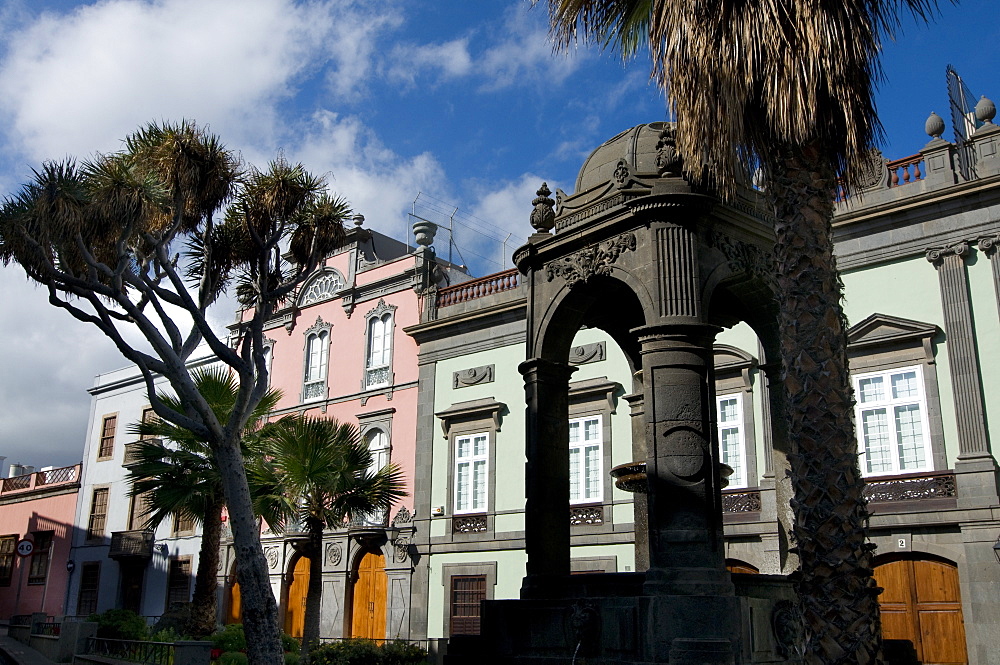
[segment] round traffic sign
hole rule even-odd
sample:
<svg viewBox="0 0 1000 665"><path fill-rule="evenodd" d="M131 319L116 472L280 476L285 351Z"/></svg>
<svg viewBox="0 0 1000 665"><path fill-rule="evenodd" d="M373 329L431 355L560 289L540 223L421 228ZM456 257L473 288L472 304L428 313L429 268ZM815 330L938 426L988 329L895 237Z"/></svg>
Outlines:
<svg viewBox="0 0 1000 665"><path fill-rule="evenodd" d="M21 539L16 545L16 551L18 555L25 557L29 556L33 553L34 545L32 541L27 539Z"/></svg>

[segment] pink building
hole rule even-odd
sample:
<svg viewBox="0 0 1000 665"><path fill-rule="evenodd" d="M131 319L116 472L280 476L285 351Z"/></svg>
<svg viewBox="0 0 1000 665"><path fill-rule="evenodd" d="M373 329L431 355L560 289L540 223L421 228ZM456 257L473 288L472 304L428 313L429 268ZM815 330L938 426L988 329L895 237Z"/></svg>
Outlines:
<svg viewBox="0 0 1000 665"><path fill-rule="evenodd" d="M69 575L68 564L77 499L80 486L81 464L4 478L0 484L0 618L8 618L14 615L41 612L54 616L65 615L65 602ZM25 540L32 542L32 552L25 557L17 552L18 543Z"/></svg>
<svg viewBox="0 0 1000 665"><path fill-rule="evenodd" d="M386 514L357 517L349 528L329 531L325 537L323 560L324 593L320 635L324 638L351 636L382 639L408 637L411 580L414 568L407 539L413 534L416 425L419 377L416 342L403 329L420 321L420 295L425 288L468 279L466 273L431 267L436 263L423 260L434 253L428 246L435 230L424 224L417 235L418 249L359 226L349 230L344 245L333 253L265 325L271 384L284 394L274 417L298 412L356 425L373 455L373 466L380 467L394 461L404 472L408 496ZM294 541L302 535L294 532L280 535L264 533L264 549L272 571L272 585L284 616L286 633L301 635L309 561L296 552ZM239 593L234 581L232 551L225 553L225 620L232 622L239 620Z"/></svg>

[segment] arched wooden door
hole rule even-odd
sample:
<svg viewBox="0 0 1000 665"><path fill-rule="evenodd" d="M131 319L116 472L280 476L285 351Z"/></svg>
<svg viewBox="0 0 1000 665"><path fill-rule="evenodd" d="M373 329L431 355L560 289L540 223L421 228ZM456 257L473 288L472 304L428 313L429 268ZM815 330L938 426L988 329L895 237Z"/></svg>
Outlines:
<svg viewBox="0 0 1000 665"><path fill-rule="evenodd" d="M296 561L287 591L285 609L284 631L293 637L301 638L304 630L304 619L307 593L309 581L309 572L310 562L307 557L299 556Z"/></svg>
<svg viewBox="0 0 1000 665"><path fill-rule="evenodd" d="M968 663L957 567L945 561L920 559L903 559L876 566L874 575L878 585L884 589L879 598L883 632L887 650L906 651L919 662L928 665L964 665Z"/></svg>
<svg viewBox="0 0 1000 665"><path fill-rule="evenodd" d="M386 631L386 612L387 580L384 564L384 557L381 553L366 552L359 562L354 578L352 598L351 629L350 636L373 639L384 639Z"/></svg>

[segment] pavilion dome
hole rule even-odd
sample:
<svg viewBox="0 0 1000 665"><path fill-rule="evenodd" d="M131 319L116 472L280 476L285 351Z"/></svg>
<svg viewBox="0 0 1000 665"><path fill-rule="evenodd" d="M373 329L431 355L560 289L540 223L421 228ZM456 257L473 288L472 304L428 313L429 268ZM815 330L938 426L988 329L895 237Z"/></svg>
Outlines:
<svg viewBox="0 0 1000 665"><path fill-rule="evenodd" d="M657 145L661 131L671 123L661 121L636 126L620 133L597 147L583 163L575 184L575 193L580 193L613 179L615 171L620 160L624 159L631 173L657 175Z"/></svg>

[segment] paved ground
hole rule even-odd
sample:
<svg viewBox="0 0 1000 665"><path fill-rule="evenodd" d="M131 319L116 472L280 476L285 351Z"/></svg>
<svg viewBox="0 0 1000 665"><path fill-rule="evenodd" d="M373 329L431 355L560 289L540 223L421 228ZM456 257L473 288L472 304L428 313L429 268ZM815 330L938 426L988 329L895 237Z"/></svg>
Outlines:
<svg viewBox="0 0 1000 665"><path fill-rule="evenodd" d="M49 660L33 649L13 639L6 634L5 626L0 632L0 661L7 665L55 665L53 661Z"/></svg>

